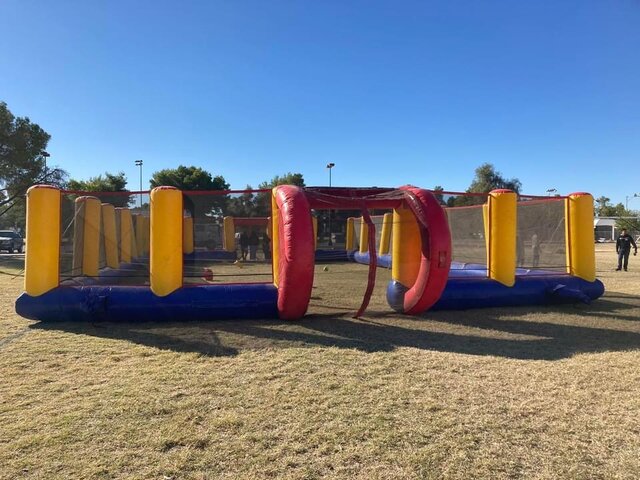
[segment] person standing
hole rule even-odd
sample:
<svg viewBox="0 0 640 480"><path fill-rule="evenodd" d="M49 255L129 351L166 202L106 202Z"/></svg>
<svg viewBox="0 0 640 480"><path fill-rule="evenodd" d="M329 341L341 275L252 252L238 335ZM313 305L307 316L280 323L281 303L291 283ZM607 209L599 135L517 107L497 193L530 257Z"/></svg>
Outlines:
<svg viewBox="0 0 640 480"><path fill-rule="evenodd" d="M516 247L517 263L517 267L521 268L524 267L525 259L525 248L524 243L520 235L516 235Z"/></svg>
<svg viewBox="0 0 640 480"><path fill-rule="evenodd" d="M616 244L616 252L618 255L618 265L615 271L620 271L623 267L626 272L628 267L629 254L633 245L634 251L634 257L637 253L637 246L632 236L628 234L626 229L622 229L621 233L617 239Z"/></svg>
<svg viewBox="0 0 640 480"><path fill-rule="evenodd" d="M241 257L243 261L246 261L247 257L248 250L249 244L249 238L246 232L244 230L240 235L240 240L239 238L241 250Z"/></svg>
<svg viewBox="0 0 640 480"><path fill-rule="evenodd" d="M255 230L252 230L248 240L249 246L249 259L254 261L257 260L257 251L259 244L259 238Z"/></svg>
<svg viewBox="0 0 640 480"><path fill-rule="evenodd" d="M535 268L538 267L539 263L540 255L540 244L539 239L537 233L533 233L531 240L532 246L532 260L533 264L531 265Z"/></svg>
<svg viewBox="0 0 640 480"><path fill-rule="evenodd" d="M263 249L265 260L271 260L270 237L269 239L269 237L266 232L263 235L262 247Z"/></svg>

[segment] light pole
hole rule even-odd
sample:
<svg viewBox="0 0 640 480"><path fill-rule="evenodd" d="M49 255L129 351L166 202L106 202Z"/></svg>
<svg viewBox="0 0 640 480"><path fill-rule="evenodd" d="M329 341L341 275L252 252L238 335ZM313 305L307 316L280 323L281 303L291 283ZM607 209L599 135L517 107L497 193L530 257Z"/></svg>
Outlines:
<svg viewBox="0 0 640 480"><path fill-rule="evenodd" d="M625 210L628 210L628 203L630 196L626 195L628 196L625 196ZM634 193L632 197L633 198L640 197L640 194L636 193Z"/></svg>
<svg viewBox="0 0 640 480"><path fill-rule="evenodd" d="M44 159L44 180L43 180L46 185L47 181L47 177L48 173L47 168L47 158L51 156L50 155L49 153L45 151L41 151L40 153L41 155Z"/></svg>
<svg viewBox="0 0 640 480"><path fill-rule="evenodd" d="M328 246L332 246L333 245L332 238L332 231L331 233L332 228L331 221L332 223L331 215L332 211L330 209L329 213L328 230L329 235ZM329 186L331 189L332 183L332 169L335 165L335 163L331 162L326 165L326 167L329 171Z"/></svg>
<svg viewBox="0 0 640 480"><path fill-rule="evenodd" d="M552 192L554 195L557 191L557 189L553 188L549 188L551 189L547 189L546 191L549 197L550 195L551 197Z"/></svg>
<svg viewBox="0 0 640 480"><path fill-rule="evenodd" d="M135 165L139 167L140 171L140 186L139 190L142 192L142 170L143 164L143 160L139 159L141 160L135 160ZM139 193L139 199L140 205L139 206L142 210L142 194L143 193Z"/></svg>
<svg viewBox="0 0 640 480"><path fill-rule="evenodd" d="M332 179L331 175L332 169L335 165L335 163L328 163L326 166L326 167L329 171L329 187L333 186L332 185Z"/></svg>

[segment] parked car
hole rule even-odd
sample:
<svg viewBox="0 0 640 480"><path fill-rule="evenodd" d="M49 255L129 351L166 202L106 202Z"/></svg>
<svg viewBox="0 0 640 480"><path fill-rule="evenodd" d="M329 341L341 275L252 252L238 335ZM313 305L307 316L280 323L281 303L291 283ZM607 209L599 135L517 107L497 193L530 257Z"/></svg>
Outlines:
<svg viewBox="0 0 640 480"><path fill-rule="evenodd" d="M0 230L0 251L6 250L10 253L17 251L18 253L22 253L24 244L23 238L17 233L13 231L7 230Z"/></svg>

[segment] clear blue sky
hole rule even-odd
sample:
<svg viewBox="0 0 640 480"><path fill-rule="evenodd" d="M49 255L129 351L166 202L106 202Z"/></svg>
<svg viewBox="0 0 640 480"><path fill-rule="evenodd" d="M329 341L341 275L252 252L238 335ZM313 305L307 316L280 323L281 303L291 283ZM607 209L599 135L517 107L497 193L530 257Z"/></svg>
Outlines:
<svg viewBox="0 0 640 480"><path fill-rule="evenodd" d="M79 180L107 171L125 171L134 190L139 185L135 159L144 159L145 185L151 172L180 164L200 166L227 179L237 189L290 171L303 173L308 186L328 183L327 162L334 162L333 183L339 186L394 186L409 183L429 188L439 184L452 191L468 187L475 167L489 161L507 177L519 177L526 193L587 191L621 202L640 189L640 0L587 1L345 1L93 1L3 0L0 6L0 97L16 115L27 116L51 133L50 159ZM629 201L629 207L640 208L640 197Z"/></svg>

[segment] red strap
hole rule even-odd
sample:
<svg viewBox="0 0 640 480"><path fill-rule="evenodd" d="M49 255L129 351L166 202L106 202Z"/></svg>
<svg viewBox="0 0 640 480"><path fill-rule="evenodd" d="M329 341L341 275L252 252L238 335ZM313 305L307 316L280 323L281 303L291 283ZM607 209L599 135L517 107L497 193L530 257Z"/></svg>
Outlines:
<svg viewBox="0 0 640 480"><path fill-rule="evenodd" d="M360 307L353 318L360 318L365 311L371 298L375 285L377 262L377 258L375 246L375 227L368 210L365 204L363 204L362 213L363 218L368 228L368 239L369 261L368 282L362 303Z"/></svg>

